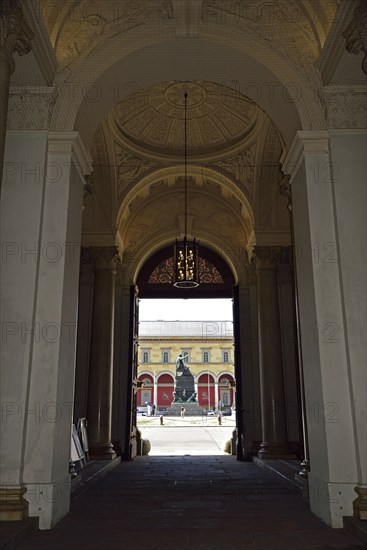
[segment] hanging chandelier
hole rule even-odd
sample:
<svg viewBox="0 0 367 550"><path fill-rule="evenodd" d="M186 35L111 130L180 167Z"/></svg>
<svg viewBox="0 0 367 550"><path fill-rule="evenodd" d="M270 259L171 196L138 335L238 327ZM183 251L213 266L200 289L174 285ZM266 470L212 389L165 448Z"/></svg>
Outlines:
<svg viewBox="0 0 367 550"><path fill-rule="evenodd" d="M178 288L194 288L199 286L198 267L199 264L198 245L195 240L187 240L187 99L188 95L185 91L184 96L184 181L184 236L183 240L176 240L174 255L175 277L174 286Z"/></svg>

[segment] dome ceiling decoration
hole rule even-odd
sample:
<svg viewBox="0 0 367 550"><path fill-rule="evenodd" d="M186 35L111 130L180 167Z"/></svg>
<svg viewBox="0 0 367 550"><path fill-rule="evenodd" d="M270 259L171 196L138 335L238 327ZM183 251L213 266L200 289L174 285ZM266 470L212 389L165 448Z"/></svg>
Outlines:
<svg viewBox="0 0 367 550"><path fill-rule="evenodd" d="M184 141L184 91L188 92L187 119L188 142L187 149L191 159L200 156L227 150L235 144L242 142L255 130L261 111L252 100L222 85L201 81L189 82L167 81L153 86L135 94L119 104L113 112L111 124L122 141L150 152L166 155L182 156Z"/></svg>

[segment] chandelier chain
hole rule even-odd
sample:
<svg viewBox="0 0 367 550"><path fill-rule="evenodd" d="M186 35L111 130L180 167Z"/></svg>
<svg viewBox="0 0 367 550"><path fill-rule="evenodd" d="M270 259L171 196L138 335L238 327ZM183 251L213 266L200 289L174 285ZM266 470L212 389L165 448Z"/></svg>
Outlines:
<svg viewBox="0 0 367 550"><path fill-rule="evenodd" d="M184 164L185 169L184 174L184 192L185 196L184 209L185 221L184 232L185 238L187 235L187 97L188 95L186 91L184 94L184 160L185 166Z"/></svg>

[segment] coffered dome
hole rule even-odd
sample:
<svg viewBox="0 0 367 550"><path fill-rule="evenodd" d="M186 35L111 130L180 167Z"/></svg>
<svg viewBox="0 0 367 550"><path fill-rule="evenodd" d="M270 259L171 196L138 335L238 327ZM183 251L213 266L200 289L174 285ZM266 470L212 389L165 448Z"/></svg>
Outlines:
<svg viewBox="0 0 367 550"><path fill-rule="evenodd" d="M167 155L182 155L184 146L184 92L188 93L187 106L187 128L188 150L190 157L216 152L228 149L248 136L256 125L259 110L254 102L233 90L222 85L201 81L187 82L169 81L155 85L134 94L119 104L113 111L113 123L117 132L123 140L155 153Z"/></svg>

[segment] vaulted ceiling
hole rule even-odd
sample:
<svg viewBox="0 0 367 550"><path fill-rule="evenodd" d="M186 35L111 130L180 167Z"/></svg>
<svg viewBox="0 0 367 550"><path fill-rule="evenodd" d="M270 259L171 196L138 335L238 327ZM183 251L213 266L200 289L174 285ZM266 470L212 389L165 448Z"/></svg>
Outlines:
<svg viewBox="0 0 367 550"><path fill-rule="evenodd" d="M85 200L83 239L84 244L118 244L127 259L129 277L136 277L136 267L153 252L182 234L183 168L183 92L188 92L189 232L215 250L225 249L225 259L239 278L245 261L243 252L248 243L286 244L290 242L289 218L284 199L279 196L280 164L298 130L318 130L326 128L330 120L325 98L326 84L332 102L336 84L360 86L365 83L359 67L361 59L346 52L343 31L358 23L351 18L359 0L273 0L57 0L28 0L40 9L39 29L48 33L51 52L47 53L46 40L38 38L28 59L20 59L12 79L13 85L29 84L53 86L49 116L51 129L55 131L78 131L92 156L94 170L90 180L91 194ZM57 70L52 78L53 67L57 61Z"/></svg>

